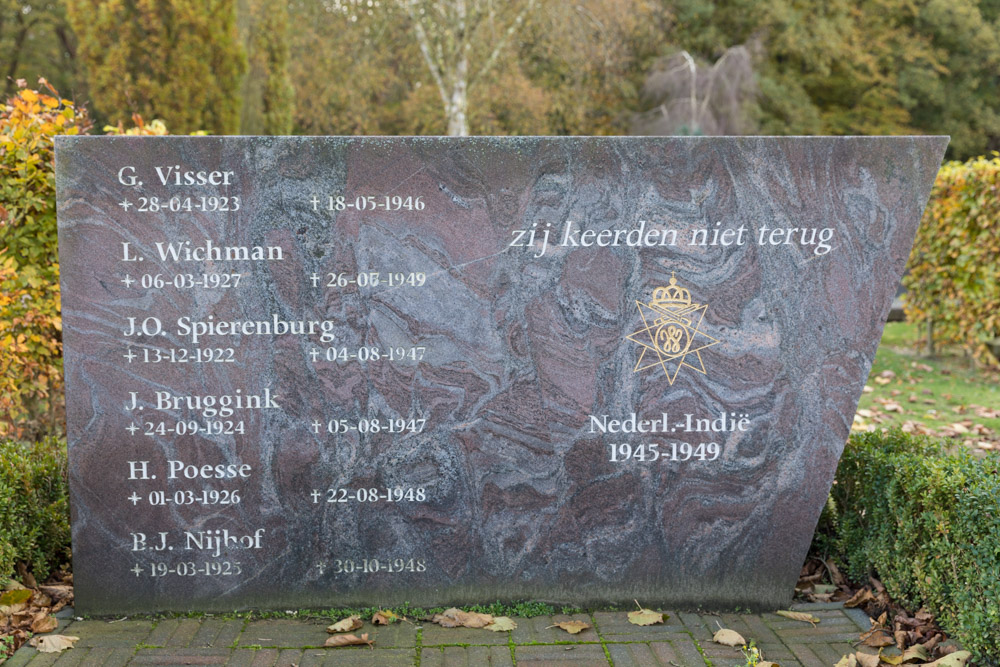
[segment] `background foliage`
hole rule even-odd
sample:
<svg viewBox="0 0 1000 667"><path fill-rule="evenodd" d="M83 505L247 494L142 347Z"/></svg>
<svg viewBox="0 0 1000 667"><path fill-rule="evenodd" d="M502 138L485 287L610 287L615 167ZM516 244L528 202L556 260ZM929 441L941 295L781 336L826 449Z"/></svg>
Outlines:
<svg viewBox="0 0 1000 667"><path fill-rule="evenodd" d="M95 104L110 122L117 123L136 113L148 118L160 118L178 133L206 130L219 135L238 132L240 110L238 92L245 64L244 54L237 37L234 0L66 0L67 13L79 45L78 56L85 68L88 88Z"/></svg>
<svg viewBox="0 0 1000 667"><path fill-rule="evenodd" d="M0 434L29 438L58 429L57 424L61 421L62 387L61 329L53 156L53 137L59 134L76 134L89 128L88 115L63 98L50 86L44 94L26 88L19 91L0 111Z"/></svg>
<svg viewBox="0 0 1000 667"><path fill-rule="evenodd" d="M903 279L908 291L905 302L908 321L921 323L932 322L934 340L959 343L983 362L997 364L998 360L987 350L986 343L1000 336L1000 179L1000 155L991 159L980 158L966 162L948 162L940 170L911 254L908 275Z"/></svg>
<svg viewBox="0 0 1000 667"><path fill-rule="evenodd" d="M211 0L207 5L197 0L0 0L0 51L7 95L14 94L14 79L44 76L89 108L101 126L127 120L134 113L164 120L173 131L205 130L214 133L440 134L450 128L435 75L422 52L420 34L447 56L450 44L471 43L467 120L469 132L496 134L619 134L653 132L781 134L950 134L949 158L966 159L1000 148L1000 3L992 0L776 0L764 4L748 0L525 0L463 0L469 18L464 24L449 10L458 0ZM693 93L703 117L677 117L665 126L649 123L677 113L674 107ZM444 58L441 72L456 74L459 60ZM695 64L693 80L686 58Z"/></svg>
<svg viewBox="0 0 1000 667"><path fill-rule="evenodd" d="M818 547L833 547L855 581L865 581L874 570L896 600L914 609L927 606L948 633L980 659L1000 656L1000 457L995 455L978 462L963 449L956 454L946 452L943 445L897 431L852 435L841 459L832 493L833 505L821 522L829 532L816 538Z"/></svg>

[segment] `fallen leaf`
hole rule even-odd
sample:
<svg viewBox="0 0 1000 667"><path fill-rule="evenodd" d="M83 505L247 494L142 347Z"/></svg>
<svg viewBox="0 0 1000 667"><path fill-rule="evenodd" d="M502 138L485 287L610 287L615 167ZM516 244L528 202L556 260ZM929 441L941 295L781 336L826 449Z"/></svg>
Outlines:
<svg viewBox="0 0 1000 667"><path fill-rule="evenodd" d="M880 659L884 662L890 665L900 665L904 663L913 661L926 662L930 657L927 649L922 645L917 644L908 648L899 656L888 656L880 654Z"/></svg>
<svg viewBox="0 0 1000 667"><path fill-rule="evenodd" d="M957 651L931 663L927 663L921 667L965 667L966 664L971 657L971 653L967 651Z"/></svg>
<svg viewBox="0 0 1000 667"><path fill-rule="evenodd" d="M329 633L337 633L350 632L361 628L363 625L359 615L353 615L329 626L325 629Z"/></svg>
<svg viewBox="0 0 1000 667"><path fill-rule="evenodd" d="M733 647L738 647L746 645L746 641L738 632L728 629L720 628L713 637L713 641L720 644Z"/></svg>
<svg viewBox="0 0 1000 667"><path fill-rule="evenodd" d="M894 638L889 636L886 630L879 628L875 628L861 635L861 641L866 645L875 648L880 648L890 646L894 646L895 642Z"/></svg>
<svg viewBox="0 0 1000 667"><path fill-rule="evenodd" d="M512 631L517 628L517 624L509 617L501 616L499 617L495 617L491 624L487 625L485 629L496 632Z"/></svg>
<svg viewBox="0 0 1000 667"><path fill-rule="evenodd" d="M883 385L889 384L891 381L891 379L882 377L876 377L874 380L876 384Z"/></svg>
<svg viewBox="0 0 1000 667"><path fill-rule="evenodd" d="M570 620L572 621L567 621L556 623L552 626L548 626L549 628L553 627L557 627L567 632L567 633L575 635L591 627L588 623L577 620Z"/></svg>
<svg viewBox="0 0 1000 667"><path fill-rule="evenodd" d="M10 590L0 594L0 606L8 606L22 603L26 603L33 597L33 592L29 589L18 589L14 590Z"/></svg>
<svg viewBox="0 0 1000 667"><path fill-rule="evenodd" d="M5 591L18 590L26 590L26 587L19 582L13 579L7 579L4 588Z"/></svg>
<svg viewBox="0 0 1000 667"><path fill-rule="evenodd" d="M324 647L338 647L360 645L366 645L373 649L374 640L370 640L367 633L364 633L359 637L353 634L339 635L335 635L328 638L324 644Z"/></svg>
<svg viewBox="0 0 1000 667"><path fill-rule="evenodd" d="M441 614L437 614L432 617L431 621L447 628L461 627L474 628L482 628L493 622L493 617L488 614L483 614L471 612L464 612L456 608L450 608Z"/></svg>
<svg viewBox="0 0 1000 667"><path fill-rule="evenodd" d="M16 614L20 613L27 608L27 604L22 603L12 605L0 606L0 616L12 616Z"/></svg>
<svg viewBox="0 0 1000 667"><path fill-rule="evenodd" d="M40 637L33 637L28 643L42 653L57 653L74 647L75 642L79 640L79 637L62 635L48 635Z"/></svg>
<svg viewBox="0 0 1000 667"><path fill-rule="evenodd" d="M884 378L891 379L896 377L895 371L889 370L883 370L879 375L879 377Z"/></svg>
<svg viewBox="0 0 1000 667"><path fill-rule="evenodd" d="M768 661L761 661L763 662L758 662L756 667L780 667L779 663L775 663Z"/></svg>
<svg viewBox="0 0 1000 667"><path fill-rule="evenodd" d="M385 610L380 610L374 614L372 618L372 623L375 625L388 625L400 619L398 615L391 611Z"/></svg>
<svg viewBox="0 0 1000 667"><path fill-rule="evenodd" d="M858 652L854 653L859 667L878 667L880 660L878 655L874 655Z"/></svg>
<svg viewBox="0 0 1000 667"><path fill-rule="evenodd" d="M834 667L857 667L857 660L853 654L843 656L840 661L838 661Z"/></svg>
<svg viewBox="0 0 1000 667"><path fill-rule="evenodd" d="M41 591L56 600L73 596L73 587L68 585L44 585L40 587Z"/></svg>
<svg viewBox="0 0 1000 667"><path fill-rule="evenodd" d="M639 626L647 626L655 624L663 623L666 617L663 613L644 608L636 601L638 610L629 612L627 616L630 623Z"/></svg>
<svg viewBox="0 0 1000 667"><path fill-rule="evenodd" d="M776 614L796 621L807 622L814 625L820 622L820 619L814 615L803 612L788 611L784 610L775 611Z"/></svg>
<svg viewBox="0 0 1000 667"><path fill-rule="evenodd" d="M36 615L31 624L31 630L33 633L40 634L51 632L58 627L58 621L57 619L42 612L42 613Z"/></svg>

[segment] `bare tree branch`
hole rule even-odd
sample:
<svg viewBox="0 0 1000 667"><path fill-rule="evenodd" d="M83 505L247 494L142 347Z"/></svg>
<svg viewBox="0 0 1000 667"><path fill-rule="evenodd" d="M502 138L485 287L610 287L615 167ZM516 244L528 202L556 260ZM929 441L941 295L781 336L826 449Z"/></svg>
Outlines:
<svg viewBox="0 0 1000 667"><path fill-rule="evenodd" d="M475 82L490 70L511 37L517 29L523 22L525 17L532 11L536 3L536 0L529 0L509 26L483 65L478 71L470 80L470 84Z"/></svg>

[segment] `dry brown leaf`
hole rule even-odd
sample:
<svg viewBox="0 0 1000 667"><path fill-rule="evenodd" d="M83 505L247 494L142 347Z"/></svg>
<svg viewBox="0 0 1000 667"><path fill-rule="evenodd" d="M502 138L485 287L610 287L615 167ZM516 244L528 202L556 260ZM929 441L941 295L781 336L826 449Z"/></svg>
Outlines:
<svg viewBox="0 0 1000 667"><path fill-rule="evenodd" d="M588 623L577 620L570 620L556 623L552 626L548 626L549 628L553 627L557 627L567 632L567 633L575 635L591 627Z"/></svg>
<svg viewBox="0 0 1000 667"><path fill-rule="evenodd" d="M817 624L821 621L819 618L811 614L803 612L781 610L774 612L778 615L794 620L809 623L813 625Z"/></svg>
<svg viewBox="0 0 1000 667"><path fill-rule="evenodd" d="M41 591L56 600L68 597L72 597L73 593L73 587L68 585L44 585L40 587Z"/></svg>
<svg viewBox="0 0 1000 667"><path fill-rule="evenodd" d="M495 617L491 624L487 625L485 629L496 632L512 631L517 628L517 625L511 618L504 616Z"/></svg>
<svg viewBox="0 0 1000 667"><path fill-rule="evenodd" d="M353 634L342 634L329 637L324 644L324 647L337 647L361 645L366 645L373 649L374 640L369 639L368 633L364 633L359 637Z"/></svg>
<svg viewBox="0 0 1000 667"><path fill-rule="evenodd" d="M493 617L488 614L483 614L471 612L465 612L455 608L450 608L441 614L437 614L432 617L431 621L447 628L461 627L474 628L483 628L493 622Z"/></svg>
<svg viewBox="0 0 1000 667"><path fill-rule="evenodd" d="M957 651L931 663L921 666L924 667L964 667L971 657L971 653L967 651Z"/></svg>
<svg viewBox="0 0 1000 667"><path fill-rule="evenodd" d="M895 639L889 636L888 631L877 627L861 635L861 642L866 645L875 648L880 648L895 645Z"/></svg>
<svg viewBox="0 0 1000 667"><path fill-rule="evenodd" d="M353 615L329 626L325 629L329 633L337 633L350 632L358 629L363 626L363 621L361 620L359 615Z"/></svg>
<svg viewBox="0 0 1000 667"><path fill-rule="evenodd" d="M48 635L40 637L33 637L28 643L42 653L57 653L67 649L73 648L79 637L62 635Z"/></svg>
<svg viewBox="0 0 1000 667"><path fill-rule="evenodd" d="M0 616L12 616L23 612L27 607L27 605L23 603L12 605L0 606Z"/></svg>
<svg viewBox="0 0 1000 667"><path fill-rule="evenodd" d="M666 617L664 613L644 608L636 601L638 611L632 611L628 613L628 621L633 624L639 626L647 626L655 624L663 623Z"/></svg>
<svg viewBox="0 0 1000 667"><path fill-rule="evenodd" d="M728 629L720 628L713 637L713 641L720 644L733 647L740 647L746 645L746 641L738 632Z"/></svg>
<svg viewBox="0 0 1000 667"><path fill-rule="evenodd" d="M878 667L880 662L879 656L877 655L866 654L861 652L856 652L855 655L859 667Z"/></svg>
<svg viewBox="0 0 1000 667"><path fill-rule="evenodd" d="M7 591L14 590L24 590L27 588L19 582L13 579L7 579L4 585L3 590Z"/></svg>
<svg viewBox="0 0 1000 667"><path fill-rule="evenodd" d="M840 661L838 661L834 667L857 667L857 660L853 654L843 656Z"/></svg>
<svg viewBox="0 0 1000 667"><path fill-rule="evenodd" d="M31 623L31 630L33 633L40 634L51 632L58 627L58 621L59 620L42 612L35 615Z"/></svg>
<svg viewBox="0 0 1000 667"><path fill-rule="evenodd" d="M388 625L400 619L398 615L391 611L385 610L380 610L374 614L371 622L376 625Z"/></svg>
<svg viewBox="0 0 1000 667"><path fill-rule="evenodd" d="M880 655L880 659L887 664L894 666L909 662L926 662L930 657L928 650L923 646L918 644L910 647L903 651L901 655L893 656Z"/></svg>

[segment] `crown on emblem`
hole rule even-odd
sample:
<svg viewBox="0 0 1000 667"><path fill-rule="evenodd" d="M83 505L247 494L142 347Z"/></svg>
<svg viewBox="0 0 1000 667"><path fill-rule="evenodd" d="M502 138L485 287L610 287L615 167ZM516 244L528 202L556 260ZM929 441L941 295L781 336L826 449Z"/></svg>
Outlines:
<svg viewBox="0 0 1000 667"><path fill-rule="evenodd" d="M689 290L682 287L678 287L676 279L672 273L668 287L657 287L653 293L652 306L668 307L673 306L684 306L691 305L692 302Z"/></svg>

